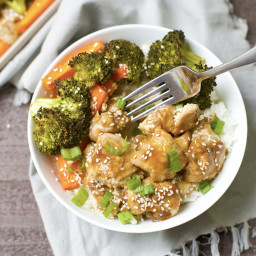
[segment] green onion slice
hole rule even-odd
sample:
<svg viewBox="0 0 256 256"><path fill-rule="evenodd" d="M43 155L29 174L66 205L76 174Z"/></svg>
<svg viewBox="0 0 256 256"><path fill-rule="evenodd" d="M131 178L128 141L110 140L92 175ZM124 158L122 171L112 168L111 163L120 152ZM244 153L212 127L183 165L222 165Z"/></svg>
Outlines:
<svg viewBox="0 0 256 256"><path fill-rule="evenodd" d="M75 161L81 158L82 157L82 153L80 147L78 146L68 149L66 149L62 148L61 151L61 155L64 160L70 160Z"/></svg>
<svg viewBox="0 0 256 256"><path fill-rule="evenodd" d="M184 107L184 104L180 103L181 104L176 104L176 109L179 109Z"/></svg>
<svg viewBox="0 0 256 256"><path fill-rule="evenodd" d="M223 128L225 124L225 122L221 120L216 116L218 115L215 115L215 117L213 121L211 122L211 126L212 130L216 133L214 134L220 135L222 132Z"/></svg>
<svg viewBox="0 0 256 256"><path fill-rule="evenodd" d="M143 196L148 196L155 193L154 187L153 186L151 182L149 185L143 186L138 186L134 191L134 193L139 193Z"/></svg>
<svg viewBox="0 0 256 256"><path fill-rule="evenodd" d="M123 148L120 150L116 149L112 147L108 144L108 141L106 141L105 145L105 149L110 153L114 155L119 156L123 154L127 149L128 145L127 140L127 136L125 139Z"/></svg>
<svg viewBox="0 0 256 256"><path fill-rule="evenodd" d="M139 175L135 174L134 174L131 179L127 181L127 186L129 190L133 190L139 186L141 185L141 180Z"/></svg>
<svg viewBox="0 0 256 256"><path fill-rule="evenodd" d="M138 135L142 135L146 136L147 135L143 133L143 131L136 126L133 130L133 137L137 136Z"/></svg>
<svg viewBox="0 0 256 256"><path fill-rule="evenodd" d="M72 163L67 166L67 168L66 168L69 173L81 173L82 172L81 168L83 168L85 165L85 159L83 156L81 159L81 167L77 169L76 170L72 170L71 167ZM75 162L74 160L73 162Z"/></svg>
<svg viewBox="0 0 256 256"><path fill-rule="evenodd" d="M85 157L82 157L81 168L85 167Z"/></svg>
<svg viewBox="0 0 256 256"><path fill-rule="evenodd" d="M105 193L100 203L100 205L102 208L106 208L112 196L112 193L108 191L105 191Z"/></svg>
<svg viewBox="0 0 256 256"><path fill-rule="evenodd" d="M72 199L71 201L76 205L79 207L82 207L85 203L87 200L89 196L89 194L85 189L81 187L77 193Z"/></svg>
<svg viewBox="0 0 256 256"><path fill-rule="evenodd" d="M209 182L206 180L203 181L199 183L199 188L203 194L205 194L212 188L214 187L212 186L210 186Z"/></svg>
<svg viewBox="0 0 256 256"><path fill-rule="evenodd" d="M68 168L66 168L69 173L74 173L76 172L72 170L70 166L70 165L66 167Z"/></svg>
<svg viewBox="0 0 256 256"><path fill-rule="evenodd" d="M181 170L181 165L180 163L178 151L175 149L173 149L171 150L166 153L167 155L168 161L168 165L171 172L172 173L174 173Z"/></svg>
<svg viewBox="0 0 256 256"><path fill-rule="evenodd" d="M118 217L121 223L125 225L126 224L133 224L133 225L137 224L137 220L136 219L130 211L125 211L120 213L119 212Z"/></svg>
<svg viewBox="0 0 256 256"><path fill-rule="evenodd" d="M103 213L103 215L107 218L112 211L114 210L117 205L116 203L111 202L107 207Z"/></svg>
<svg viewBox="0 0 256 256"><path fill-rule="evenodd" d="M118 107L123 110L127 104L128 103L124 100L122 99L125 97L120 96L120 99L119 97L116 103L117 107Z"/></svg>

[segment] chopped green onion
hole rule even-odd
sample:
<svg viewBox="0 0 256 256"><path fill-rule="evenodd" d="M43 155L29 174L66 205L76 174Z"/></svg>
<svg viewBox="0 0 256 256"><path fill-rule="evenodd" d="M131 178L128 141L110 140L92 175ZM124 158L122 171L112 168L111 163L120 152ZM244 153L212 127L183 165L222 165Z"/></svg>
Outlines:
<svg viewBox="0 0 256 256"><path fill-rule="evenodd" d="M69 167L71 166L67 166L67 168L66 168L69 173L75 173L75 171L74 171Z"/></svg>
<svg viewBox="0 0 256 256"><path fill-rule="evenodd" d="M130 211L124 211L126 212L122 212L118 214L118 218L122 224L135 224L133 225L137 224L137 220L136 219Z"/></svg>
<svg viewBox="0 0 256 256"><path fill-rule="evenodd" d="M137 187L134 191L134 193L139 193L143 196L148 196L155 193L154 187L153 186L151 182L150 184L145 186L141 186Z"/></svg>
<svg viewBox="0 0 256 256"><path fill-rule="evenodd" d="M123 110L127 104L128 103L124 100L122 99L125 98L121 96L120 99L119 97L116 103L117 107L118 107Z"/></svg>
<svg viewBox="0 0 256 256"><path fill-rule="evenodd" d="M143 131L136 126L133 130L133 137L137 136L138 135L142 135L146 136L147 135L143 133Z"/></svg>
<svg viewBox="0 0 256 256"><path fill-rule="evenodd" d="M68 168L66 168L69 173L81 173L82 172L81 168L83 168L85 165L85 159L83 156L81 159L81 167L77 169L76 170L72 170L71 167L72 163L76 161L74 161L70 164L66 167Z"/></svg>
<svg viewBox="0 0 256 256"><path fill-rule="evenodd" d="M199 188L203 194L205 194L212 188L214 187L212 186L210 186L209 182L206 180L205 180L201 182L200 181Z"/></svg>
<svg viewBox="0 0 256 256"><path fill-rule="evenodd" d="M108 217L110 213L114 210L117 205L116 203L111 202L107 207L103 213L104 216L107 217Z"/></svg>
<svg viewBox="0 0 256 256"><path fill-rule="evenodd" d="M214 134L220 135L222 132L223 128L225 124L225 122L221 120L216 116L218 115L215 115L215 117L213 121L211 122L211 126L212 130L216 133Z"/></svg>
<svg viewBox="0 0 256 256"><path fill-rule="evenodd" d="M143 109L143 111L145 111L149 109L150 109L156 105L154 104L152 104L148 106Z"/></svg>
<svg viewBox="0 0 256 256"><path fill-rule="evenodd" d="M106 208L112 196L112 193L108 191L105 191L105 193L100 203L100 205L102 208Z"/></svg>
<svg viewBox="0 0 256 256"><path fill-rule="evenodd" d="M168 161L168 165L171 172L172 173L174 173L180 170L181 170L181 165L180 163L178 151L175 149L173 149L171 150L166 153L167 155Z"/></svg>
<svg viewBox="0 0 256 256"><path fill-rule="evenodd" d="M184 107L184 104L180 103L181 104L176 104L176 109L179 109Z"/></svg>
<svg viewBox="0 0 256 256"><path fill-rule="evenodd" d="M128 145L127 140L127 136L125 139L123 148L120 150L113 148L108 144L108 141L106 141L105 145L105 149L110 153L114 155L119 156L123 154L127 149Z"/></svg>
<svg viewBox="0 0 256 256"><path fill-rule="evenodd" d="M143 107L143 111L145 111L155 106L155 104L152 104L148 106L144 108ZM141 103L144 104L148 102L148 100L146 100Z"/></svg>
<svg viewBox="0 0 256 256"><path fill-rule="evenodd" d="M77 193L72 199L71 201L76 205L79 207L82 207L85 203L87 200L89 196L89 194L82 186Z"/></svg>
<svg viewBox="0 0 256 256"><path fill-rule="evenodd" d="M80 147L78 146L68 149L66 149L62 148L61 151L61 155L64 160L70 160L75 161L82 157L82 153Z"/></svg>
<svg viewBox="0 0 256 256"><path fill-rule="evenodd" d="M85 157L82 157L82 159L81 168L85 167Z"/></svg>
<svg viewBox="0 0 256 256"><path fill-rule="evenodd" d="M139 186L140 184L141 186L141 180L139 175L135 174L134 174L131 179L127 181L127 186L129 190L133 190Z"/></svg>

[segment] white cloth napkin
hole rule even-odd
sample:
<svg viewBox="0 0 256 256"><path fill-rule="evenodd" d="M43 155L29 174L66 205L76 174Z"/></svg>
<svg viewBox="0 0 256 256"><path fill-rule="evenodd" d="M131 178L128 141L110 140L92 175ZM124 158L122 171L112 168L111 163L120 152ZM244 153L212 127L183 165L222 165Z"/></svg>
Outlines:
<svg viewBox="0 0 256 256"><path fill-rule="evenodd" d="M49 240L55 256L90 255L104 256L109 255L144 255L148 256L155 255L178 255L173 252L174 248L182 247L184 255L198 255L199 251L195 238L201 234L211 233L212 254L218 256L218 234L214 231L220 227L231 227L233 234L233 244L232 255L239 255L240 251L250 246L248 239L249 227L246 221L256 216L256 163L255 159L256 145L256 122L255 115L256 103L255 99L256 93L256 71L254 66L249 66L232 72L240 88L244 98L248 114L249 134L248 146L242 166L233 184L219 201L205 213L190 222L178 227L165 231L147 234L126 234L106 230L83 221L68 211L53 198L40 179L32 163L31 164L29 173L33 189L41 214ZM96 30L114 25L133 23L142 23L160 25L174 29L182 29L187 36L195 39L205 45L217 55L222 61L226 61L244 52L249 49L249 44L245 39L247 31L246 22L231 15L233 7L225 0L200 0L194 1L181 0L177 1L173 0L121 0L117 1L113 0L102 1L92 0L63 0L44 42L40 53L22 76L19 84L28 90L33 91L42 73L48 65L62 49L78 38ZM244 222L242 231L233 225ZM192 246L185 246L186 242L192 240Z"/></svg>

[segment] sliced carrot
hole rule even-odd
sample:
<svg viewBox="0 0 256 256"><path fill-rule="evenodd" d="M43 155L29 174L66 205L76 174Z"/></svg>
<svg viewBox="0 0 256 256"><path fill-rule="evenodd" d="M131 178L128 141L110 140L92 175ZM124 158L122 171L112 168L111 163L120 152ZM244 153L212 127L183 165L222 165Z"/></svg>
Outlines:
<svg viewBox="0 0 256 256"><path fill-rule="evenodd" d="M71 190L80 187L81 182L82 184L83 175L81 174L74 173L70 173L67 171L67 167L68 165L67 161L62 158L61 154L58 154L56 155L57 159L57 164L58 172L60 179L62 187L65 190ZM80 159L76 161L77 162L71 164L70 168L74 171L80 168L81 168L81 161Z"/></svg>
<svg viewBox="0 0 256 256"><path fill-rule="evenodd" d="M93 117L96 113L96 112L100 110L102 105L105 101L107 99L108 95L107 91L101 85L97 84L96 85L92 87L91 92L91 103L92 115Z"/></svg>
<svg viewBox="0 0 256 256"><path fill-rule="evenodd" d="M119 69L114 70L114 76L112 78L113 81L118 81L120 80L128 77L128 68L127 64L123 64L123 65L118 68Z"/></svg>
<svg viewBox="0 0 256 256"><path fill-rule="evenodd" d="M93 52L97 52L104 49L104 44L99 40L86 45L79 49L67 55L42 79L42 82L46 89L51 90L53 89L54 85L54 80L60 79L61 80L65 78L73 77L74 75L74 69L69 66L68 64L69 60L70 60L77 55L82 52L88 52L86 53L93 51Z"/></svg>
<svg viewBox="0 0 256 256"><path fill-rule="evenodd" d="M80 142L79 146L82 152L83 152L83 151L87 145L90 141L89 137L88 136L86 137Z"/></svg>
<svg viewBox="0 0 256 256"><path fill-rule="evenodd" d="M109 97L110 96L114 93L113 92L117 89L117 83L116 83L111 79L109 79L104 85L103 83L103 87L107 92Z"/></svg>
<svg viewBox="0 0 256 256"><path fill-rule="evenodd" d="M15 30L20 34L24 33L34 22L55 0L34 0L29 8L25 14L22 20L17 24Z"/></svg>
<svg viewBox="0 0 256 256"><path fill-rule="evenodd" d="M0 41L0 57L9 49L10 45L5 42L1 40Z"/></svg>

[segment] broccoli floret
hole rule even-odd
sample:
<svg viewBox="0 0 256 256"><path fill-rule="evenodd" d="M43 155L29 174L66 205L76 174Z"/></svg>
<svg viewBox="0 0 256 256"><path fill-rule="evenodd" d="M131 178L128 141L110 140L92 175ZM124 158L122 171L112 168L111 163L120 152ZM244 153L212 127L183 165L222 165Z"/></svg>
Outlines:
<svg viewBox="0 0 256 256"><path fill-rule="evenodd" d="M81 103L84 99L84 97L87 98L88 90L84 82L77 81L72 77L70 78L69 78L61 80L56 80L54 86L54 87L57 91L58 98L59 97L65 98L69 97L73 98L76 101L81 101Z"/></svg>
<svg viewBox="0 0 256 256"><path fill-rule="evenodd" d="M195 96L182 102L184 104L191 103L198 104L200 109L203 110L207 109L207 108L211 107L212 103L210 96L210 95L213 90L214 86L216 86L215 76L211 78L209 78L202 81L201 85L201 89L199 93ZM198 64L195 64L193 70L200 72L204 71L208 69L207 65Z"/></svg>
<svg viewBox="0 0 256 256"><path fill-rule="evenodd" d="M154 42L151 46L148 55L148 59L146 63L147 67L147 74L150 80L168 71L173 68L184 64L195 71L199 72L207 70L208 68L205 64L204 59L198 56L192 52L189 46L185 41L184 32L175 30L169 33L162 39L164 40ZM200 109L203 110L210 107L212 103L210 97L212 91L214 86L216 86L215 78L210 78L203 81L201 85L201 90L199 94L194 97L187 100L183 102L184 104L189 103L193 103L198 104Z"/></svg>
<svg viewBox="0 0 256 256"><path fill-rule="evenodd" d="M128 67L128 76L127 78L128 82L137 84L142 82L142 81L145 76L144 63L145 57L141 49L135 44L125 40L112 40L106 45L105 50L105 55L109 58L113 60L114 66L115 68L119 68L120 65L126 64Z"/></svg>
<svg viewBox="0 0 256 256"><path fill-rule="evenodd" d="M182 63L188 67L194 70L199 72L200 69L202 72L202 69L205 64L205 60L191 51L189 44L186 42L185 42L182 47Z"/></svg>
<svg viewBox="0 0 256 256"><path fill-rule="evenodd" d="M5 4L11 8L17 13L22 14L24 14L26 10L26 0L0 0L0 5L4 5Z"/></svg>
<svg viewBox="0 0 256 256"><path fill-rule="evenodd" d="M74 68L75 72L74 79L78 81L83 82L85 83L87 87L91 87L95 85L97 82L104 83L110 78L113 76L113 62L105 56L100 53L96 53L92 52L90 53L80 53L69 62L69 65Z"/></svg>
<svg viewBox="0 0 256 256"><path fill-rule="evenodd" d="M158 40L151 45L149 50L147 59L146 63L147 71L146 73L149 79L152 79L164 73L177 66L182 65L182 47L185 40L184 32L175 30L168 33L162 40Z"/></svg>
<svg viewBox="0 0 256 256"><path fill-rule="evenodd" d="M57 86L60 97L52 99L42 98L37 99L30 107L30 112L35 124L34 133L34 140L36 145L41 152L52 155L59 153L61 148L66 148L78 145L83 138L88 135L88 131L90 123L91 112L90 105L91 100L89 90L88 88L81 88L81 90L77 90L79 88L72 79L65 79L58 82L58 86ZM72 84L78 93L73 93L69 94Z"/></svg>

